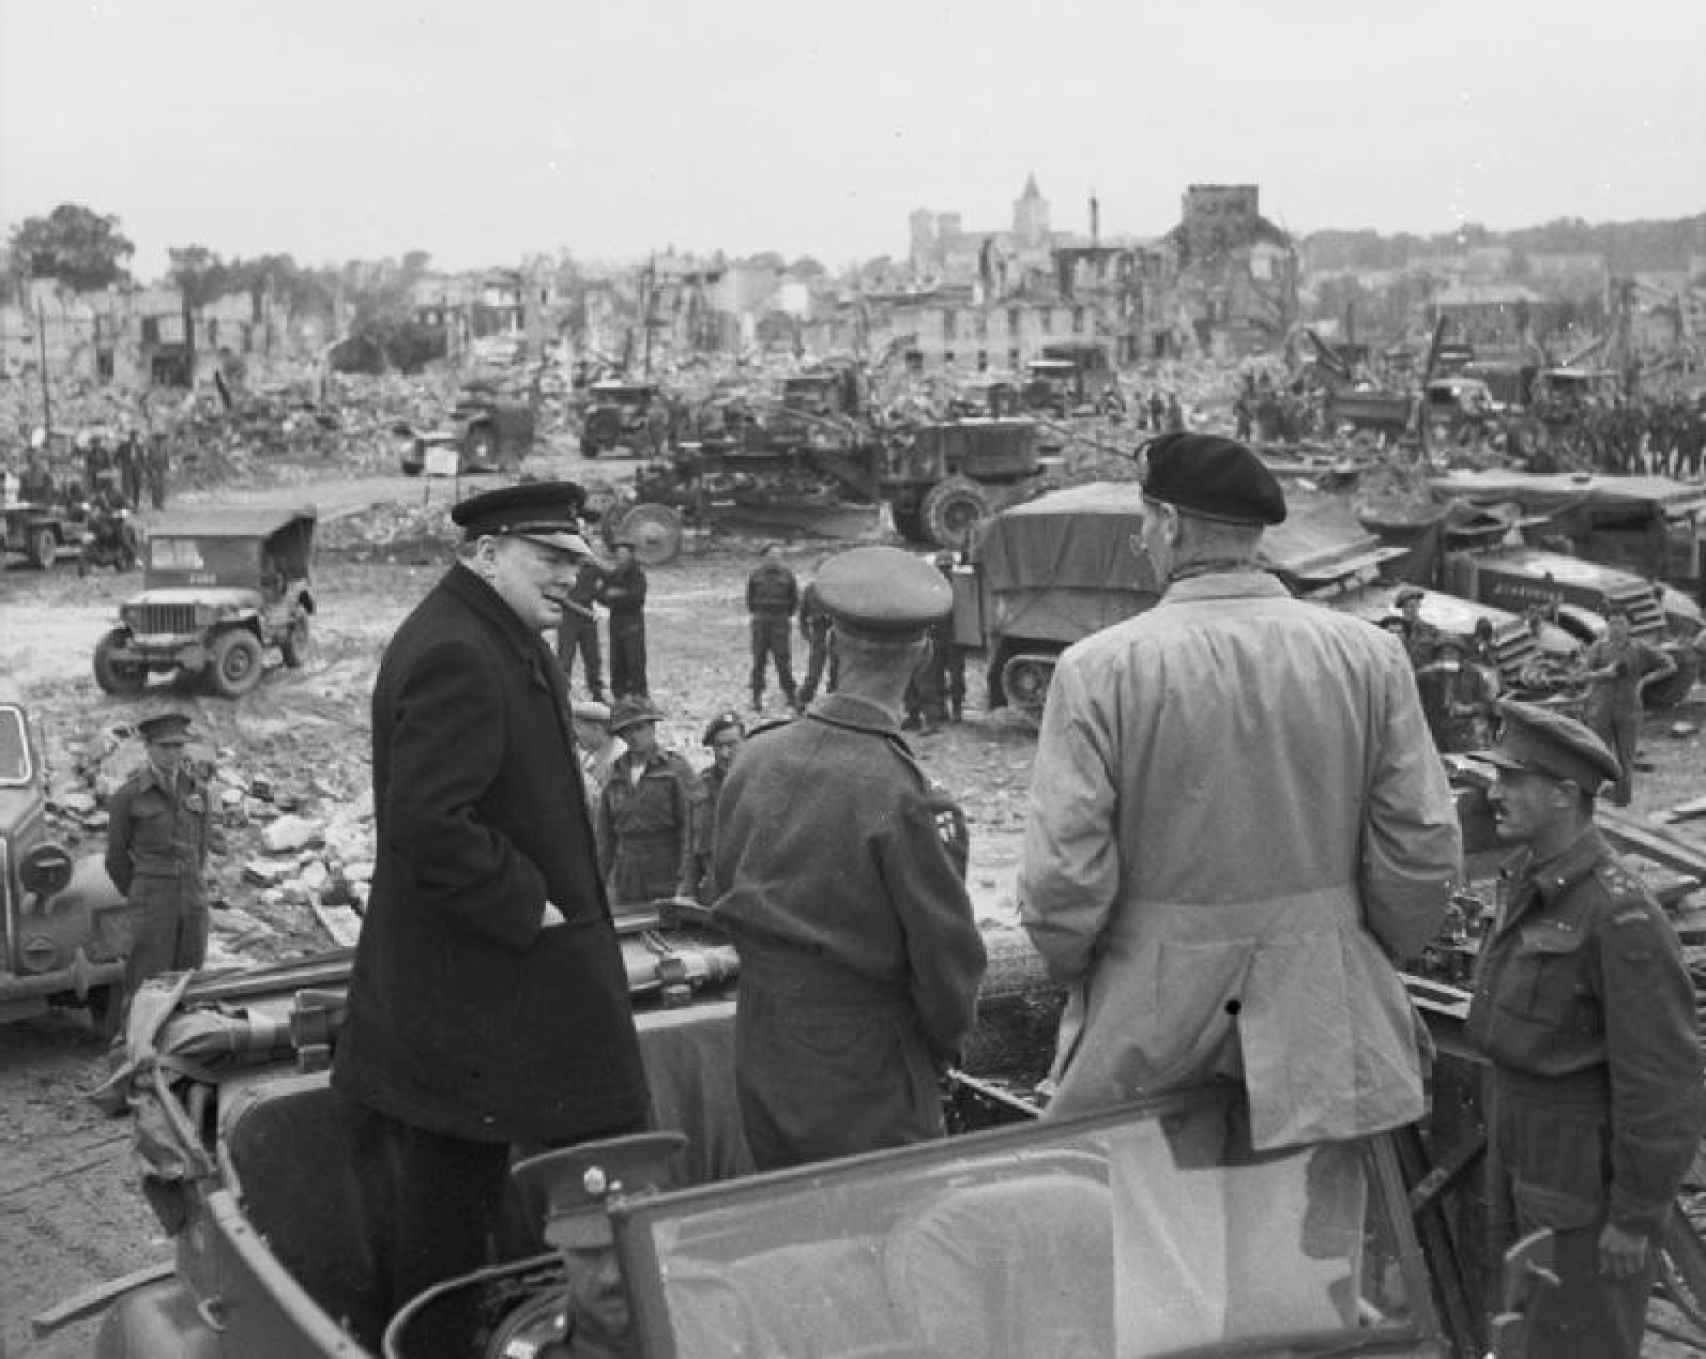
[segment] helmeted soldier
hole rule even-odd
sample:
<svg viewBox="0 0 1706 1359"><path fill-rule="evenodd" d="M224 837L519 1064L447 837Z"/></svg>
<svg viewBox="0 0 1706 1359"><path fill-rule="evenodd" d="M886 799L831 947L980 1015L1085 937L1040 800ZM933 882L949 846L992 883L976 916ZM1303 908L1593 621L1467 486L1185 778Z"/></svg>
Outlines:
<svg viewBox="0 0 1706 1359"><path fill-rule="evenodd" d="M746 599L750 620L751 667L750 682L753 711L762 712L767 669L773 663L779 685L790 707L797 706L798 698L791 662L791 622L799 602L799 588L794 572L782 562L776 544L769 544L763 550L759 564L748 577Z"/></svg>
<svg viewBox="0 0 1706 1359"><path fill-rule="evenodd" d="M1675 932L1652 896L1617 859L1593 823L1595 793L1620 767L1613 753L1583 724L1535 705L1504 701L1499 743L1483 756L1500 770L1491 798L1498 835L1521 849L1503 868L1503 904L1481 949L1466 1033L1490 1061L1487 1094L1490 1241L1496 1252L1537 1228L1554 1230L1559 1287L1541 1289L1529 1307L1523 1356L1633 1359L1640 1351L1647 1297L1656 1263L1652 1239L1668 1212L1706 1125L1706 1101L1691 982Z"/></svg>

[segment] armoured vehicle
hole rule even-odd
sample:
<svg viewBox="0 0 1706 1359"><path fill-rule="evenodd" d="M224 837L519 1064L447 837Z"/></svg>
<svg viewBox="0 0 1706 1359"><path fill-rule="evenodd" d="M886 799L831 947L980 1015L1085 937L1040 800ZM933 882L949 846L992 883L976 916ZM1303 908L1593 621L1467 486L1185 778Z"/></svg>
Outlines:
<svg viewBox="0 0 1706 1359"><path fill-rule="evenodd" d="M978 418L919 425L891 453L881 479L881 495L891 506L897 530L906 538L952 549L963 549L972 533L1000 507L1039 488L1039 478L1064 466L1062 459L1040 453L1036 422L1021 418Z"/></svg>
<svg viewBox="0 0 1706 1359"><path fill-rule="evenodd" d="M382 1349L398 1359L417 1354L444 1301L474 1295L486 1338L471 1356L570 1356L577 1336L624 1322L640 1359L815 1355L1027 1359L1043 1354L1163 1356L1478 1355L1452 1236L1436 1231L1425 1253L1412 1218L1406 1172L1429 1169L1415 1139L1386 1133L1325 1152L1313 1145L1253 1156L1237 1086L1211 1086L1080 1118L1036 1121L1036 1103L978 1075L950 1074L950 1138L761 1175L751 1173L732 1095L732 1012L706 948L677 949L668 935L629 940L643 1049L662 1141L594 1144L521 1164L516 1175L540 1191L546 1249L427 1292L392 1321ZM355 1214L351 1158L325 1068L335 1043L348 955L248 972L156 980L133 1012L127 1054L136 1064L106 1091L134 1108L149 1200L178 1244L172 1276L139 1280L106 1313L94 1348L98 1359L367 1355L351 1332L377 1329ZM1345 1217L1320 1216L1308 1185L1354 1184ZM1280 1213L1279 1203L1293 1204L1306 1238ZM680 1007L652 1008L659 992L672 992Z"/></svg>
<svg viewBox="0 0 1706 1359"><path fill-rule="evenodd" d="M41 1015L54 1005L87 1005L102 1029L115 1019L130 938L127 905L106 874L98 856L76 857L53 837L47 822L47 778L41 742L15 689L0 684L0 1023Z"/></svg>
<svg viewBox="0 0 1706 1359"><path fill-rule="evenodd" d="M218 695L237 698L260 682L266 649L277 647L286 666L299 667L307 656L314 603L310 582L316 512L311 505L282 510L227 508L172 516L153 526L146 540L144 590L121 605L118 625L105 634L94 651L93 666L98 685L109 694L133 695L142 691L152 673L204 677Z"/></svg>
<svg viewBox="0 0 1706 1359"><path fill-rule="evenodd" d="M592 383L587 389L587 407L583 418L580 448L583 455L590 458L621 445L633 447L643 440L647 414L659 391L653 384L611 379Z"/></svg>

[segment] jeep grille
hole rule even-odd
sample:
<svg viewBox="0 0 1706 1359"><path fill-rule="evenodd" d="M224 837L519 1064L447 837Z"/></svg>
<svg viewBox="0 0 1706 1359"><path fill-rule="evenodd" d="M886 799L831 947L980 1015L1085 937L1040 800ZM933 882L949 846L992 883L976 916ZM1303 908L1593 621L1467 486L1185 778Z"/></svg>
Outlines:
<svg viewBox="0 0 1706 1359"><path fill-rule="evenodd" d="M141 635L182 634L197 631L196 610L194 604L146 604L134 606L127 610L127 621L134 632Z"/></svg>

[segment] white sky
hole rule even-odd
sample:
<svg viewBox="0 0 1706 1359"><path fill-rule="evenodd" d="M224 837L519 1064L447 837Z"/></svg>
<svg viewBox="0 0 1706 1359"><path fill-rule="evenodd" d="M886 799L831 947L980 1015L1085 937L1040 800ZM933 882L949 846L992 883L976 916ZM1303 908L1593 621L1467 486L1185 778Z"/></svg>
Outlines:
<svg viewBox="0 0 1706 1359"><path fill-rule="evenodd" d="M625 0L223 0L0 0L0 225L72 200L121 217L144 278L164 270L166 246L201 242L228 256L287 250L305 263L429 250L440 267L471 267L565 246L584 258L625 259L666 247L815 254L829 264L906 249L906 213L916 206L961 211L970 228L1004 228L1027 171L1035 171L1058 228L1086 231L1088 194L1099 192L1104 233L1158 234L1174 224L1187 182L1259 182L1265 214L1298 233L1330 226L1437 232L1469 219L1504 229L1563 216L1619 220L1706 212L1706 0L1056 0Z"/></svg>

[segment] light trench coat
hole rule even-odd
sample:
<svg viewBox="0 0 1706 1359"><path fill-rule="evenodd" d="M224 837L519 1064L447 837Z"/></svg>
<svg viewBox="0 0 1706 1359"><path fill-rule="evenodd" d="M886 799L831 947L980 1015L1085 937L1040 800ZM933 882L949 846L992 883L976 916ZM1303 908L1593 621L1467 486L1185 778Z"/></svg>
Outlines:
<svg viewBox="0 0 1706 1359"><path fill-rule="evenodd" d="M1219 572L1175 581L1154 610L1081 641L1064 654L1055 673L1040 732L1019 888L1022 921L1055 978L1070 987L1056 1058L1051 1115L1068 1115L1228 1075L1245 1082L1256 1149L1359 1136L1413 1122L1423 1111L1419 1023L1392 961L1415 956L1436 931L1461 867L1461 836L1447 780L1430 738L1403 644L1366 622L1290 596L1275 578L1259 572Z"/></svg>

